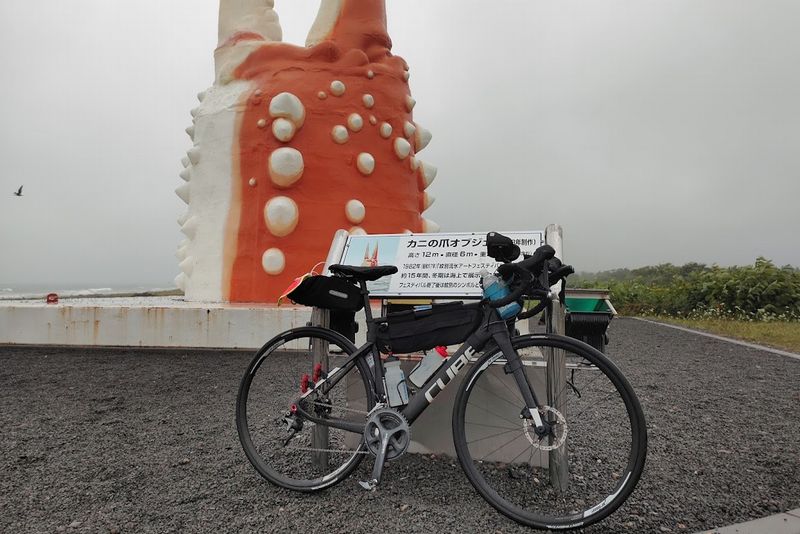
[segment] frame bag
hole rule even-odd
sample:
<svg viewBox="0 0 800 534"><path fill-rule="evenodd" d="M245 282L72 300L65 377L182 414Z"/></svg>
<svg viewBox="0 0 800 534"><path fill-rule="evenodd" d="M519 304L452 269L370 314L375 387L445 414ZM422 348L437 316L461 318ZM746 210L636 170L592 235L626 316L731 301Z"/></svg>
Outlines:
<svg viewBox="0 0 800 534"><path fill-rule="evenodd" d="M437 346L459 344L465 341L478 327L483 315L479 303L465 304L461 301L434 305L430 308L421 310L411 310L388 314L384 323L378 324L376 344L382 353L407 353L432 349Z"/></svg>

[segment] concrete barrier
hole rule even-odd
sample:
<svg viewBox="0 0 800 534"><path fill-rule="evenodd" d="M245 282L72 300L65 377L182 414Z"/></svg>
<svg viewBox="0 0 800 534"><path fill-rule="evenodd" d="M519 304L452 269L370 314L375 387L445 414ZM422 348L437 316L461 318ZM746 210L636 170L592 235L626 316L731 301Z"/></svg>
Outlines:
<svg viewBox="0 0 800 534"><path fill-rule="evenodd" d="M279 332L308 323L311 316L310 308L295 306L202 303L186 302L180 297L136 297L132 298L89 298L61 299L58 304L47 304L43 301L21 300L0 300L0 344L9 344L197 348L256 349Z"/></svg>

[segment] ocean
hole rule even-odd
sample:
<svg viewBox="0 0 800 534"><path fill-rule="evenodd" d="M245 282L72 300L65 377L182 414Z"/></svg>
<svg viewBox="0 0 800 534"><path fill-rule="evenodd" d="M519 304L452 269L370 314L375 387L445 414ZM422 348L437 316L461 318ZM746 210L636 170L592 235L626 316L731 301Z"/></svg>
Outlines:
<svg viewBox="0 0 800 534"><path fill-rule="evenodd" d="M163 294L167 292L179 292L176 288L164 285L160 286L153 284L120 284L103 287L91 287L91 284L0 284L0 300L36 299L45 298L48 293L55 293L62 297L97 296L107 296L152 293Z"/></svg>

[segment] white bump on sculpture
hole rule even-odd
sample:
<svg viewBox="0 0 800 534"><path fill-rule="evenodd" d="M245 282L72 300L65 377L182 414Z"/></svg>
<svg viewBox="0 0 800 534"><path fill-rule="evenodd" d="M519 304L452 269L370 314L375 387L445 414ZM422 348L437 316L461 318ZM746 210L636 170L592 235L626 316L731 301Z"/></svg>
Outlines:
<svg viewBox="0 0 800 534"><path fill-rule="evenodd" d="M430 142L432 138L432 133L424 127L417 125L415 139L416 151L418 152L422 150L427 147Z"/></svg>
<svg viewBox="0 0 800 534"><path fill-rule="evenodd" d="M425 184L425 188L429 187L434 180L436 176L438 171L436 167L425 162L422 162L423 172L423 179Z"/></svg>
<svg viewBox="0 0 800 534"><path fill-rule="evenodd" d="M189 238L189 240L193 240L196 236L199 225L199 218L196 216L191 216L181 228L181 232Z"/></svg>
<svg viewBox="0 0 800 534"><path fill-rule="evenodd" d="M411 145L406 139L398 137L394 142L394 147L395 153L399 159L403 159L409 156L411 149Z"/></svg>
<svg viewBox="0 0 800 534"><path fill-rule="evenodd" d="M380 134L383 138L387 138L388 139L391 135L393 130L391 125L389 123L385 122L381 124L380 129Z"/></svg>
<svg viewBox="0 0 800 534"><path fill-rule="evenodd" d="M410 77L410 73L407 71L406 70L403 74L403 78L406 82L408 81Z"/></svg>
<svg viewBox="0 0 800 534"><path fill-rule="evenodd" d="M186 274L189 277L191 277L194 266L194 258L190 256L184 259L184 260L180 262L179 266L182 272Z"/></svg>
<svg viewBox="0 0 800 534"><path fill-rule="evenodd" d="M366 176L371 175L375 168L375 159L371 154L367 153L360 153L357 158L357 168L362 174Z"/></svg>
<svg viewBox="0 0 800 534"><path fill-rule="evenodd" d="M370 115L369 120L370 124L375 125L377 124L377 119L374 115Z"/></svg>
<svg viewBox="0 0 800 534"><path fill-rule="evenodd" d="M440 231L440 226L436 222L426 218L422 218L423 233L436 233Z"/></svg>
<svg viewBox="0 0 800 534"><path fill-rule="evenodd" d="M183 226L185 224L189 217L189 213L188 211L178 217L177 220L179 226Z"/></svg>
<svg viewBox="0 0 800 534"><path fill-rule="evenodd" d="M272 125L272 131L274 136L281 142L289 142L294 137L296 130L295 124L284 118L277 118Z"/></svg>
<svg viewBox="0 0 800 534"><path fill-rule="evenodd" d="M266 119L262 118L257 121L257 127L262 129L266 127L267 123Z"/></svg>
<svg viewBox="0 0 800 534"><path fill-rule="evenodd" d="M267 274L276 275L280 274L285 269L285 257L282 251L277 248L271 248L264 252L262 259L262 267Z"/></svg>
<svg viewBox="0 0 800 534"><path fill-rule="evenodd" d="M410 160L410 167L412 171L417 171L420 165L420 164L419 160L415 157L411 157Z"/></svg>
<svg viewBox="0 0 800 534"><path fill-rule="evenodd" d="M270 115L274 118L283 118L289 120L295 125L297 129L301 128L304 122L306 113L305 108L299 98L293 94L288 92L284 92L277 95L271 100L269 108Z"/></svg>
<svg viewBox="0 0 800 534"><path fill-rule="evenodd" d="M198 101L202 103L204 100L206 96L207 92L206 91L202 91L196 94Z"/></svg>
<svg viewBox="0 0 800 534"><path fill-rule="evenodd" d="M187 155L190 161L193 165L197 165L199 163L201 154L200 149L196 146L187 151Z"/></svg>
<svg viewBox="0 0 800 534"><path fill-rule="evenodd" d="M360 223L365 219L366 209L363 203L355 199L351 199L353 200L348 201L345 207L346 215L347 219L352 223L356 224Z"/></svg>
<svg viewBox="0 0 800 534"><path fill-rule="evenodd" d="M174 282L175 286L182 290L183 292L187 291L187 284L186 275L182 272L175 277Z"/></svg>
<svg viewBox="0 0 800 534"><path fill-rule="evenodd" d="M190 199L190 186L188 183L184 183L175 189L175 192L179 198L181 198L188 206Z"/></svg>
<svg viewBox="0 0 800 534"><path fill-rule="evenodd" d="M176 251L175 255L178 260L181 261L187 257L189 248L188 245L188 240L185 240L186 244L179 247Z"/></svg>
<svg viewBox="0 0 800 534"><path fill-rule="evenodd" d="M327 98L327 93L323 91L319 91L317 94L317 95L320 100L323 100Z"/></svg>
<svg viewBox="0 0 800 534"><path fill-rule="evenodd" d="M366 94L362 96L362 101L365 107L369 108L368 109L373 107L375 103L374 97L370 94Z"/></svg>
<svg viewBox="0 0 800 534"><path fill-rule="evenodd" d="M367 232L362 228L357 226L353 226L349 231L350 235L367 235Z"/></svg>
<svg viewBox="0 0 800 534"><path fill-rule="evenodd" d="M431 196L429 193L425 192L423 194L423 207L422 211L426 211L435 201L435 197Z"/></svg>
<svg viewBox="0 0 800 534"><path fill-rule="evenodd" d="M301 178L304 170L304 163L302 155L299 151L293 148L284 147L276 149L270 156L269 161L269 172L273 183L279 187L289 187Z"/></svg>
<svg viewBox="0 0 800 534"><path fill-rule="evenodd" d="M257 182L256 178L252 177L252 179L251 177L248 183L252 187L256 186Z"/></svg>
<svg viewBox="0 0 800 534"><path fill-rule="evenodd" d="M182 156L181 162L184 168L185 167L189 167L189 166L191 163L188 157L184 156L183 158Z"/></svg>
<svg viewBox="0 0 800 534"><path fill-rule="evenodd" d="M185 129L185 131L189 137L193 140L194 140L195 130L195 126L193 125L191 125Z"/></svg>
<svg viewBox="0 0 800 534"><path fill-rule="evenodd" d="M335 96L340 96L344 94L346 87L344 83L338 80L336 80L331 83L330 87L331 93Z"/></svg>
<svg viewBox="0 0 800 534"><path fill-rule="evenodd" d="M409 95L406 96L406 100L405 102L407 111L410 112L415 108L416 102L414 98L413 98Z"/></svg>
<svg viewBox="0 0 800 534"><path fill-rule="evenodd" d="M370 70L368 70L366 74L368 79L373 79L375 75L374 71Z"/></svg>
<svg viewBox="0 0 800 534"><path fill-rule="evenodd" d="M415 134L416 130L416 126L412 123L408 121L406 121L404 125L404 133L407 138L411 138Z"/></svg>
<svg viewBox="0 0 800 534"><path fill-rule="evenodd" d="M191 172L189 168L187 167L182 170L179 174L179 175L185 182L189 182L191 178Z"/></svg>
<svg viewBox="0 0 800 534"><path fill-rule="evenodd" d="M363 127L363 119L360 115L356 113L351 113L348 117L347 123L349 128L354 132L360 131Z"/></svg>
<svg viewBox="0 0 800 534"><path fill-rule="evenodd" d="M299 220L299 210L297 205L291 198L284 196L277 196L269 200L266 205L264 211L265 221L270 232L277 237L283 237L290 234L295 228Z"/></svg>
<svg viewBox="0 0 800 534"><path fill-rule="evenodd" d="M346 127L342 125L336 125L332 130L331 134L334 141L338 144L343 144L348 141L349 137L349 133Z"/></svg>

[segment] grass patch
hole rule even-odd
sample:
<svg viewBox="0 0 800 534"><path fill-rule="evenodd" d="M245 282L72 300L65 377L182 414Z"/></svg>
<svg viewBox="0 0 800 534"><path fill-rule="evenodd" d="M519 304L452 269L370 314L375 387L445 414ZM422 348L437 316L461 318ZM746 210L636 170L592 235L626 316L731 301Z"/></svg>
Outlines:
<svg viewBox="0 0 800 534"><path fill-rule="evenodd" d="M782 322L778 321L762 322L721 319L679 319L672 317L659 316L654 319L668 323L682 326L759 344L793 352L800 353L800 322Z"/></svg>

